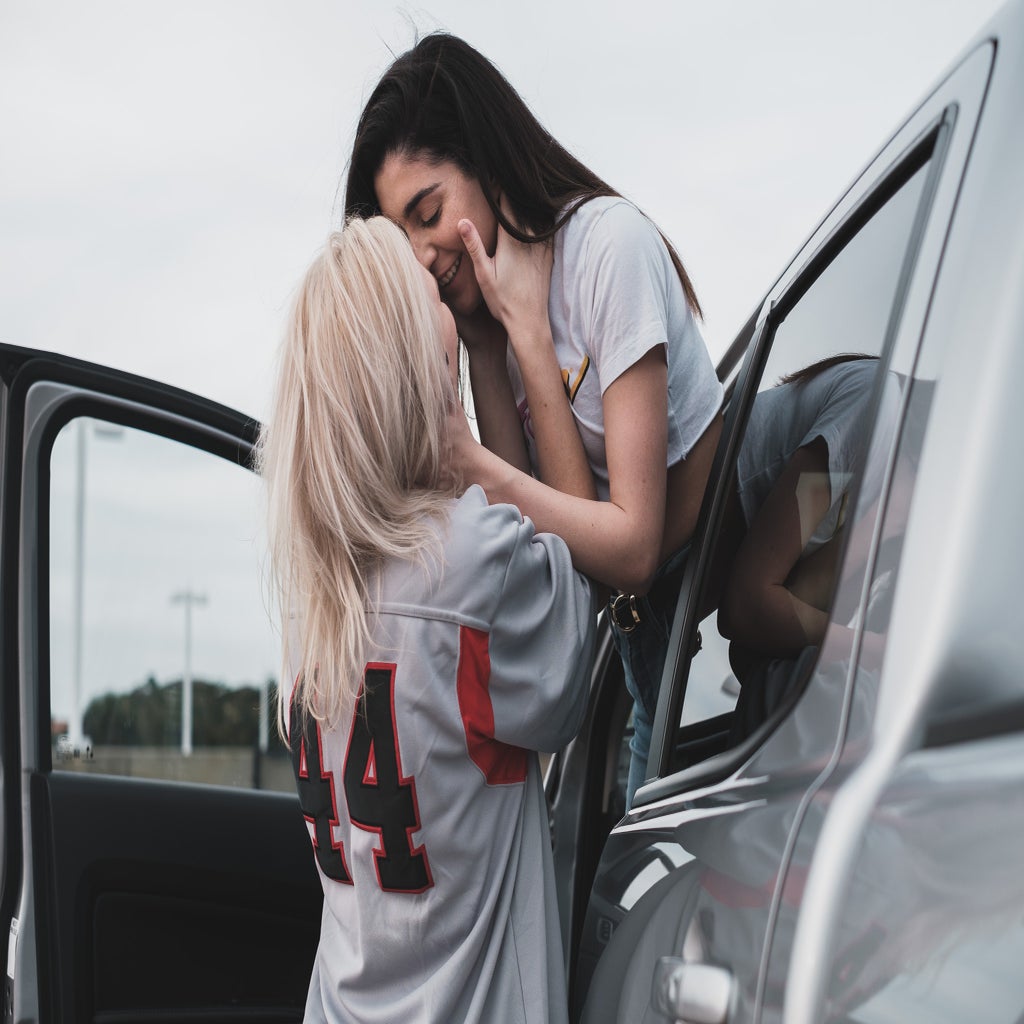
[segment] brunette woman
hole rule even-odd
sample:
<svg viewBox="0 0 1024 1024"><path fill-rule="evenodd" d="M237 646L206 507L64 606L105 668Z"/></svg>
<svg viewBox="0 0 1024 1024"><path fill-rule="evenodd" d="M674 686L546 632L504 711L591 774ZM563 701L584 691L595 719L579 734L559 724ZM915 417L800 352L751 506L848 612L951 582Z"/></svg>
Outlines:
<svg viewBox="0 0 1024 1024"><path fill-rule="evenodd" d="M371 94L359 121L347 181L346 214L383 214L402 226L453 314L466 349L482 447L463 432L456 435L456 462L465 478L481 484L490 500L513 502L539 526L565 538L577 567L612 591L613 629L635 705L629 797L645 776L651 728L682 571L721 427L722 392L700 331L698 298L676 252L652 222L552 138L493 64L461 39L439 33L428 36L394 62Z"/></svg>

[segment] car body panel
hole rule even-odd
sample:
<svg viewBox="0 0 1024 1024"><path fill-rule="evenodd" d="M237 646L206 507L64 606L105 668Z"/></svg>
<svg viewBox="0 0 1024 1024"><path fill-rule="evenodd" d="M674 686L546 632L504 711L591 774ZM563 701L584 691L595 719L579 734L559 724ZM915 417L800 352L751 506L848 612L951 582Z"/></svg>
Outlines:
<svg viewBox="0 0 1024 1024"><path fill-rule="evenodd" d="M880 508L867 538L874 562L884 540L905 536L881 674L853 661L829 666L828 644L804 689L769 730L748 743L673 774L670 721L677 721L696 617L690 610L704 564L695 565L680 600L652 748L652 780L638 792L635 808L612 829L601 857L575 955L574 1014L584 1021L665 1021L650 1004L656 962L663 955L725 967L735 980L728 1022L858 1020L858 1007L875 998L865 1020L918 1019L912 1014L884 1017L887 1006L913 1007L908 991L956 942L912 943L928 896L940 921L970 903L960 884L943 898L923 884L903 899L879 897L897 894L954 804L939 782L966 765L960 795L974 797L971 821L1019 849L1021 822L996 821L997 793L1009 794L1020 771L1019 743L999 739L1000 752L919 749L929 722L928 704L972 657L992 676L980 689L979 729L959 733L956 743L1020 728L1023 622L1010 580L995 586L999 551L1020 551L1012 531L1024 475L1008 467L1000 433L1013 429L1023 325L1020 287L1024 231L1020 208L1024 162L1016 124L1024 63L1024 5L1016 3L971 47L852 184L774 287L741 337L748 352L731 400L739 404L774 317L820 261L833 258L836 240L873 192L921 140L934 140L923 200L882 353L887 367L909 382L901 419L921 404L928 424L911 493ZM1019 907L1019 887L1006 879L1011 853L965 839L946 851L927 849L927 861L947 880L988 860L1013 909ZM994 889L981 884L970 920L979 950L1014 916L998 913ZM911 442L897 432L886 457L887 489ZM902 956L883 971L873 943L882 936ZM961 684L946 702L962 724L968 699ZM910 801L915 817L894 839L893 816ZM991 701L1012 716L994 729ZM710 496L704 514L713 519L716 497ZM1003 1007L1014 1003L1004 981ZM981 954L964 955L975 969ZM898 843L901 858L886 859Z"/></svg>
<svg viewBox="0 0 1024 1024"><path fill-rule="evenodd" d="M787 1021L818 1020L826 997L833 1001L829 963L841 955L838 935L867 880L886 887L880 864L861 864L858 853L884 829L895 787L923 819L949 812L948 792L915 765L961 765L967 785L957 787L959 806L972 810L969 828L981 841L930 849L929 860L943 876L977 891L932 893L937 922L956 899L965 929L1019 943L1005 923L1021 910L1020 892L997 871L1000 861L1024 843L1024 831L1008 779L1020 779L1024 618L1011 565L1019 565L1019 504L1024 496L1024 472L1011 452L1018 431L1024 309L1020 285L1024 261L1024 149L1018 132L1007 128L1017 119L1024 80L1024 6L1005 7L990 29L999 46L992 81L936 286L918 372L939 378L904 551L905 575L914 580L914 591L897 592L876 714L870 723L872 751L842 785L826 815L808 880L808 898L800 916L786 998ZM940 977L942 954L956 962L956 944L949 938L943 950L925 943L901 950L889 967L893 990L932 969L932 981ZM974 980L993 1016L972 1006L971 1019L1013 1019L1024 1010L1024 994L1016 989L1016 1011L1005 1010L1006 991L979 969ZM878 926L884 935L906 934L913 910L894 902L891 915L879 914ZM1004 905L996 909L986 879L974 870L987 859L993 866L992 884L1003 886ZM817 968L800 973L795 968L798 959ZM905 874L906 865L894 860L889 870ZM920 783L906 796L907 778Z"/></svg>

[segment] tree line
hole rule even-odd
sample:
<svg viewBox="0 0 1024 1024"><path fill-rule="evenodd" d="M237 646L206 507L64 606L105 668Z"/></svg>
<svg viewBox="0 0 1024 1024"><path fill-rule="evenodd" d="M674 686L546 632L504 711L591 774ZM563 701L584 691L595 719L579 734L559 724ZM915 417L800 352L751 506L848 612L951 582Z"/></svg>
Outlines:
<svg viewBox="0 0 1024 1024"><path fill-rule="evenodd" d="M83 720L83 731L95 746L181 746L182 680L160 684L151 676L144 683L128 693L110 693L94 698L86 708ZM193 746L251 747L257 744L259 732L260 690L256 685L233 686L196 679L193 683ZM271 749L282 747L275 723L276 687L271 684L269 735Z"/></svg>

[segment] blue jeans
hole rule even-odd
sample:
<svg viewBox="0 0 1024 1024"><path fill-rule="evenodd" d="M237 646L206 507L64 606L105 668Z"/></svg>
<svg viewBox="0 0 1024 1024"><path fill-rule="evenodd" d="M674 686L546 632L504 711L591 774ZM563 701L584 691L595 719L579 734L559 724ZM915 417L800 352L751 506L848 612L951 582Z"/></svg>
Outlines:
<svg viewBox="0 0 1024 1024"><path fill-rule="evenodd" d="M654 718L666 657L668 642L678 598L678 587L658 588L658 581L682 567L691 547L688 543L662 564L656 573L650 594L636 599L641 620L635 629L626 633L611 621L612 638L623 663L626 687L633 699L634 732L629 746L631 754L625 806L630 809L637 788L645 781Z"/></svg>

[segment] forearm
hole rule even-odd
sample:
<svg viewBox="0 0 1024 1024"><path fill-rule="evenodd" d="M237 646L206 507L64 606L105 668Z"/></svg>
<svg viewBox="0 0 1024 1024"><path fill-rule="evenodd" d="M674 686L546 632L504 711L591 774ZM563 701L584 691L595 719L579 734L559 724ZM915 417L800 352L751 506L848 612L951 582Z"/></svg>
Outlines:
<svg viewBox="0 0 1024 1024"><path fill-rule="evenodd" d="M483 445L510 465L525 473L530 473L530 464L521 422L514 395L505 364L505 346L469 352L470 380L478 432Z"/></svg>
<svg viewBox="0 0 1024 1024"><path fill-rule="evenodd" d="M464 481L481 485L491 503L506 502L514 505L531 518L539 531L555 533L565 541L571 553L575 567L598 582L614 589L642 593L649 587L657 561L660 538L657 521L641 518L611 501L597 501L563 493L516 469L482 446L473 444L472 448L461 452L459 458Z"/></svg>
<svg viewBox="0 0 1024 1024"><path fill-rule="evenodd" d="M827 471L827 446L817 441L794 452L756 515L734 558L718 621L723 635L749 648L774 656L791 656L807 646L820 644L828 622L827 608L831 602L834 565L830 563L831 552L803 556L812 534L821 524L830 506L830 486Z"/></svg>
<svg viewBox="0 0 1024 1024"><path fill-rule="evenodd" d="M537 473L541 481L561 492L597 501L597 491L593 476L565 388L555 353L550 328L545 319L544 323L521 327L514 325L510 328L510 338L523 381L537 456Z"/></svg>
<svg viewBox="0 0 1024 1024"><path fill-rule="evenodd" d="M800 599L783 585L766 585L763 589L747 592L740 601L735 593L728 595L719 613L719 626L723 636L751 650L778 657L796 656L804 647L820 644L825 634L829 619L828 613Z"/></svg>

